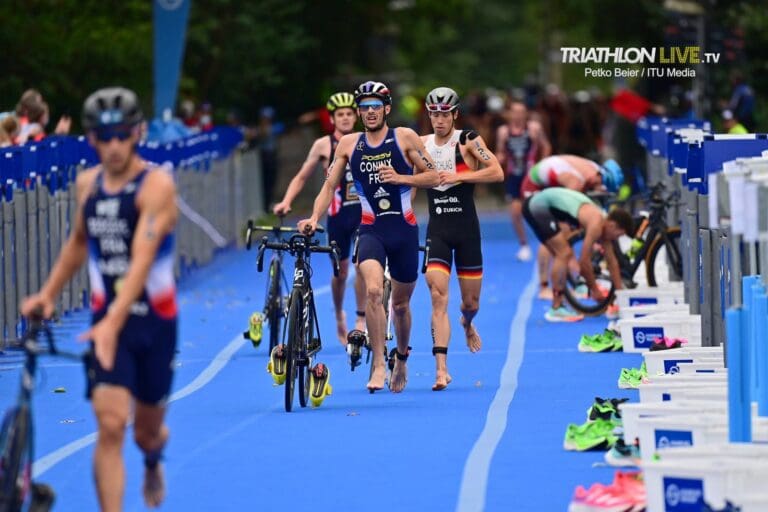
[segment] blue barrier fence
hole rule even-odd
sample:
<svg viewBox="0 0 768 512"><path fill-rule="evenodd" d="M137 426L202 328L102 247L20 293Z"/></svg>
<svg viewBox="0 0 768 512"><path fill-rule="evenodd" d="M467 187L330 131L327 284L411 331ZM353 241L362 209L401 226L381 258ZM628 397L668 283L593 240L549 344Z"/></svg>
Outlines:
<svg viewBox="0 0 768 512"><path fill-rule="evenodd" d="M78 172L98 163L97 156L85 137L51 136L40 142L0 149L0 283L3 291L0 297L0 347L17 338L22 327L18 309L19 302L30 293L38 290L48 274L70 232L70 222L75 209L74 181ZM238 148L243 138L236 128L222 127L170 143L142 142L137 150L145 160L172 168L177 186L180 215L177 230L176 275L181 276L189 269L207 263L218 249L238 243L240 232L247 219L263 212L260 163L256 154ZM88 283L85 269L81 270L65 288L56 306L60 314L88 306Z"/></svg>

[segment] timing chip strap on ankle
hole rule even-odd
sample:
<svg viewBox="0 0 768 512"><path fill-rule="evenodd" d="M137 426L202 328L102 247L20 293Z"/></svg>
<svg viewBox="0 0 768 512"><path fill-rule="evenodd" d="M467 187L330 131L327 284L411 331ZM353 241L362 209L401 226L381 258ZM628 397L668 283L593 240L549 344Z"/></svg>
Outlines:
<svg viewBox="0 0 768 512"><path fill-rule="evenodd" d="M448 348L447 347L443 347L433 346L432 348L432 352L433 356L439 354L447 355Z"/></svg>
<svg viewBox="0 0 768 512"><path fill-rule="evenodd" d="M409 346L407 351L406 354L401 354L397 349L396 352L396 356L397 360L403 361L407 361L410 351L413 348Z"/></svg>

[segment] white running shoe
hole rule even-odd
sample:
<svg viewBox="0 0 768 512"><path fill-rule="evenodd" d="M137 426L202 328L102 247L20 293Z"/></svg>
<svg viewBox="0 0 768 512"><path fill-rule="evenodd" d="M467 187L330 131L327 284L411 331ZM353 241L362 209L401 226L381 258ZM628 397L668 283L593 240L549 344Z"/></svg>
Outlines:
<svg viewBox="0 0 768 512"><path fill-rule="evenodd" d="M556 309L552 308L545 314L545 319L550 322L576 322L580 321L584 319L583 315L570 310L564 306L562 306Z"/></svg>
<svg viewBox="0 0 768 512"><path fill-rule="evenodd" d="M532 258L532 252L529 245L522 245L518 251L516 256L519 261L526 262L530 261Z"/></svg>

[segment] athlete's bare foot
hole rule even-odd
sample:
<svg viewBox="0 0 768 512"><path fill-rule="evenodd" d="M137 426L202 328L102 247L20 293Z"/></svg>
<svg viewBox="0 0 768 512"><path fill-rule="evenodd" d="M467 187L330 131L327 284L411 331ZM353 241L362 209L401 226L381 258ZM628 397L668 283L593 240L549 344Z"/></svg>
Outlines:
<svg viewBox="0 0 768 512"><path fill-rule="evenodd" d="M437 370L436 375L436 379L435 383L432 387L432 391L439 391L445 389L452 381L452 379L446 368L446 370Z"/></svg>
<svg viewBox="0 0 768 512"><path fill-rule="evenodd" d="M389 388L392 393L400 393L405 389L407 382L407 363L397 358L391 375Z"/></svg>
<svg viewBox="0 0 768 512"><path fill-rule="evenodd" d="M380 365L375 366L373 372L369 381L367 385L367 389L372 393L375 391L382 390L384 387L386 379L386 365L383 363Z"/></svg>
<svg viewBox="0 0 768 512"><path fill-rule="evenodd" d="M150 508L156 508L161 504L165 496L165 489L162 465L158 463L154 469L145 468L144 482L143 487L143 492L145 504Z"/></svg>
<svg viewBox="0 0 768 512"><path fill-rule="evenodd" d="M342 311L336 315L337 327L337 335L342 346L346 347L347 343L347 332L346 315L344 311Z"/></svg>
<svg viewBox="0 0 768 512"><path fill-rule="evenodd" d="M464 327L467 345L471 353L475 353L479 351L482 346L482 342L479 334L473 324L466 325L466 319L462 316L460 320L462 326Z"/></svg>

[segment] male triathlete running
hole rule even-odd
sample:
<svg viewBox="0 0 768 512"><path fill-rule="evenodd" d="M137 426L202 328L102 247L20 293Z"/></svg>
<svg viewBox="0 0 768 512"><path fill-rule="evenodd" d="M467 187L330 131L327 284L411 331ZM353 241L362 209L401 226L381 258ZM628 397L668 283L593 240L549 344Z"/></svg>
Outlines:
<svg viewBox="0 0 768 512"><path fill-rule="evenodd" d="M136 152L143 117L136 95L130 90L115 87L97 90L85 100L82 124L102 164L79 173L76 180L77 203L72 232L40 292L24 300L21 311L25 316L40 308L47 319L53 314L56 297L82 264L88 261L91 292L92 326L81 338L91 340L94 356L88 367L89 393L98 424L98 436L94 457L94 472L100 509L104 511L118 511L122 509L125 480L125 470L122 451L127 424L132 417L135 441L144 454L145 473L143 489L146 505L156 508L163 500L165 492L161 458L169 433L164 421L174 368L173 362L177 339L177 306L173 271L174 227L177 219L176 194L173 176L166 171L150 167Z"/></svg>
<svg viewBox="0 0 768 512"><path fill-rule="evenodd" d="M606 216L605 212L583 193L560 187L554 187L543 190L525 200L523 211L526 220L536 234L537 238L545 245L554 258L552 269L553 289L552 307L544 317L551 322L577 321L583 319L583 315L574 313L563 305L563 293L565 286L568 261L573 257L573 251L564 234L559 227L559 221L585 229L582 250L579 260L581 275L585 280L590 294L597 298L602 298L605 292L597 285L592 267L591 256L594 242L598 242L602 245L612 281L617 288L622 288L622 283L617 258L614 251L612 242L624 234L633 232L633 221L631 215L623 209L615 208Z"/></svg>
<svg viewBox="0 0 768 512"><path fill-rule="evenodd" d="M354 235L360 223L361 213L360 203L350 170L348 165L336 190L328 211L327 229L329 243L335 241L340 251L340 266L338 277L332 277L331 287L336 316L338 338L344 346L347 342L347 326L343 303L349 268L350 249ZM352 133L357 117L355 98L351 93L339 92L331 96L327 103L327 109L331 115L334 130L332 134L318 138L313 144L302 167L290 183L282 200L274 206L273 210L276 215L284 215L291 211L291 204L320 163L327 171L341 136ZM363 278L358 271L355 278L356 312L355 328L363 331L365 324L365 292Z"/></svg>
<svg viewBox="0 0 768 512"><path fill-rule="evenodd" d="M517 101L512 101L509 106L506 113L507 123L497 128L496 141L496 155L506 171L506 196L513 225L520 244L520 248L517 253L517 258L522 261L529 261L532 257L532 252L527 242L527 238L523 222L521 188L525 175L536 162L552 153L551 145L541 125L538 121L528 119L528 112L524 103Z"/></svg>
<svg viewBox="0 0 768 512"><path fill-rule="evenodd" d="M299 229L308 233L314 232L319 218L331 202L335 190L345 173L348 162L361 202L362 211L357 262L366 286L366 323L373 350L373 373L366 387L372 392L383 389L386 378L386 367L384 359L385 317L382 301L385 262L389 264L392 286L392 303L397 344L396 359L389 384L391 392L402 392L407 382L407 366L411 321L410 300L418 274L418 226L411 205L411 187L430 188L439 184L439 176L435 170L434 163L417 134L409 128L389 128L386 121L391 109L392 100L388 87L380 82L369 81L359 85L354 97L366 131L346 135L339 141L327 181L316 198L312 216L299 222Z"/></svg>
<svg viewBox="0 0 768 512"><path fill-rule="evenodd" d="M454 90L446 87L437 87L426 96L426 106L434 133L421 138L434 161L440 177L440 185L427 191L429 202L429 222L426 236L431 240L426 278L432 297L432 318L433 352L436 362L436 379L432 390L442 390L452 381L447 368L447 353L450 336L450 323L447 312L450 273L454 256L461 293L461 323L464 328L467 345L473 354L481 349L481 339L472 322L479 309L482 274L481 234L473 196L474 184L504 181L504 173L498 161L480 136L472 130L457 130L454 125L458 115L459 96Z"/></svg>
<svg viewBox="0 0 768 512"><path fill-rule="evenodd" d="M553 155L538 162L530 169L523 182L521 190L524 199L541 190L551 187L563 187L582 192L604 189L612 193L617 192L623 183L623 173L618 163L611 159L606 160L601 166L591 160L573 155ZM540 284L539 299L552 299L552 294L548 280L551 257L545 246L540 244L537 257Z"/></svg>

